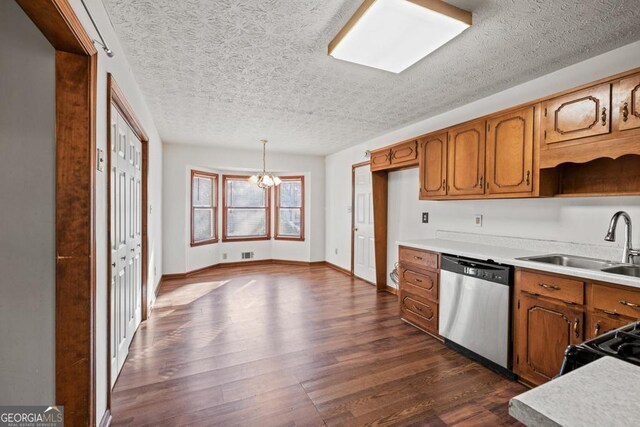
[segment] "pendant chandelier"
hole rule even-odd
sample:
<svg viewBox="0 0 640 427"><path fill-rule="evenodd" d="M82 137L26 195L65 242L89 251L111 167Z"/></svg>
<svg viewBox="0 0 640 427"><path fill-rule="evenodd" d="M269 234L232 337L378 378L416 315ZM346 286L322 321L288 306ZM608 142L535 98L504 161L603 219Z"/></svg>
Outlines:
<svg viewBox="0 0 640 427"><path fill-rule="evenodd" d="M278 177L266 172L266 148L267 140L261 140L263 147L263 169L261 173L250 177L249 180L250 183L259 187L260 188L270 188L274 186L278 186L281 182L281 179Z"/></svg>

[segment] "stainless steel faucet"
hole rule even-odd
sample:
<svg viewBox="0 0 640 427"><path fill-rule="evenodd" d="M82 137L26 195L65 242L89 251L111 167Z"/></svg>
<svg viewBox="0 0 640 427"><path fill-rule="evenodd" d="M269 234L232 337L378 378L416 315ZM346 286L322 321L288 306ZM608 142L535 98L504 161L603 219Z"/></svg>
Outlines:
<svg viewBox="0 0 640 427"><path fill-rule="evenodd" d="M633 257L637 257L640 256L640 250L632 249L632 225L630 216L624 211L617 211L611 219L607 233L604 240L612 242L616 239L615 233L618 220L621 216L624 220L626 229L624 245L622 256L622 262L627 263L633 263Z"/></svg>

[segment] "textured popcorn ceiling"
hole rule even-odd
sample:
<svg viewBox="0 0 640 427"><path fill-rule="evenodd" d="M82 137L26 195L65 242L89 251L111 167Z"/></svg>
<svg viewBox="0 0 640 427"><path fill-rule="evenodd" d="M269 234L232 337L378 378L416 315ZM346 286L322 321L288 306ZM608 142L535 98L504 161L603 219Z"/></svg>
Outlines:
<svg viewBox="0 0 640 427"><path fill-rule="evenodd" d="M421 120L593 56L640 39L640 0L453 0L449 2L473 12L474 25L456 39L400 74L393 74L333 59L326 54L327 45L362 2L355 0L103 0L164 141L260 149L259 140L267 137L272 151L327 154L361 142L407 124Z"/></svg>

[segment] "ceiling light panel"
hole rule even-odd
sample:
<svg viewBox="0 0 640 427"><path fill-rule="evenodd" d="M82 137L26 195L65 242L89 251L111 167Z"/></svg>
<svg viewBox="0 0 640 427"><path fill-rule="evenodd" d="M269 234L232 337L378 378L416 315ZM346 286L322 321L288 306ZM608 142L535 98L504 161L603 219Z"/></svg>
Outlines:
<svg viewBox="0 0 640 427"><path fill-rule="evenodd" d="M350 20L329 45L329 54L335 58L395 73L399 73L409 67L457 36L471 25L471 14L439 0L366 0Z"/></svg>

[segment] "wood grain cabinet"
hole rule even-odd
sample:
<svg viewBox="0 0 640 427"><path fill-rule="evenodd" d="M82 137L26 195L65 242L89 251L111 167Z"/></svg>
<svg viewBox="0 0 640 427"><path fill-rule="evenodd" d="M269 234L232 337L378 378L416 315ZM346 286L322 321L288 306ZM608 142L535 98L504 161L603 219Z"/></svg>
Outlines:
<svg viewBox="0 0 640 427"><path fill-rule="evenodd" d="M383 170L389 168L391 164L391 149L387 148L371 151L370 158L370 165L371 171Z"/></svg>
<svg viewBox="0 0 640 427"><path fill-rule="evenodd" d="M487 159L486 184L486 193L491 194L531 193L533 187L534 163L534 107L530 107L487 120L487 131L486 154Z"/></svg>
<svg viewBox="0 0 640 427"><path fill-rule="evenodd" d="M619 83L617 87L616 107L619 109L619 117L618 122L620 131L640 128L640 73L623 79Z"/></svg>
<svg viewBox="0 0 640 427"><path fill-rule="evenodd" d="M419 165L420 187L420 199L429 199L435 197L443 196L447 194L446 182L447 178L447 132L437 134L428 136L419 141Z"/></svg>
<svg viewBox="0 0 640 427"><path fill-rule="evenodd" d="M553 144L611 133L611 83L605 83L545 101L542 106L543 110L543 138L545 145Z"/></svg>
<svg viewBox="0 0 640 427"><path fill-rule="evenodd" d="M452 196L475 195L484 195L485 171L485 120L480 120L453 128L448 132L448 150L447 193Z"/></svg>
<svg viewBox="0 0 640 427"><path fill-rule="evenodd" d="M399 247L399 308L401 319L433 335L438 337L438 305L439 283L439 254L407 247Z"/></svg>
<svg viewBox="0 0 640 427"><path fill-rule="evenodd" d="M372 171L398 169L411 166L416 166L418 163L418 144L417 139L400 143L371 152L370 163Z"/></svg>
<svg viewBox="0 0 640 427"><path fill-rule="evenodd" d="M531 384L536 385L544 383L559 374L567 346L580 343L583 339L584 315L580 309L561 303L556 303L528 293L521 293L518 297L517 319L518 337L517 342L515 370L521 379Z"/></svg>
<svg viewBox="0 0 640 427"><path fill-rule="evenodd" d="M415 141L410 141L391 147L391 165L394 167L400 167L412 165L416 165L418 160L418 144L417 140L413 140Z"/></svg>

